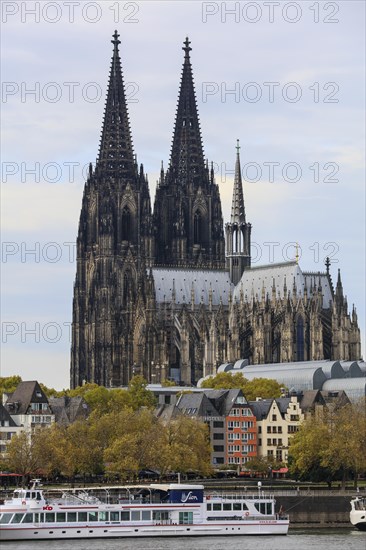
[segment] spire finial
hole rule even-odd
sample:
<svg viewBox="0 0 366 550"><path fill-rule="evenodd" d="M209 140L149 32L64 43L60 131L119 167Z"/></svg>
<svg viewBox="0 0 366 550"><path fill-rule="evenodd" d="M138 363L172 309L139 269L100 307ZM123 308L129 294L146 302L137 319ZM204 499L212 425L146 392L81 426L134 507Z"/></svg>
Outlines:
<svg viewBox="0 0 366 550"><path fill-rule="evenodd" d="M299 262L299 245L296 241L296 254L295 259L297 265Z"/></svg>
<svg viewBox="0 0 366 550"><path fill-rule="evenodd" d="M115 48L119 46L118 45L122 42L119 40L119 36L120 36L117 31L116 29L113 35L113 40L111 41L113 45L114 43Z"/></svg>
<svg viewBox="0 0 366 550"><path fill-rule="evenodd" d="M328 256L325 261L326 270L326 274L329 275L330 267L331 261L330 263L330 259Z"/></svg>
<svg viewBox="0 0 366 550"><path fill-rule="evenodd" d="M188 58L189 58L189 52L193 49L190 46L190 42L187 36L186 39L184 43L184 47L182 48L185 52L185 57Z"/></svg>
<svg viewBox="0 0 366 550"><path fill-rule="evenodd" d="M239 155L240 147L239 143L239 139L237 139L237 143L236 148L238 156Z"/></svg>

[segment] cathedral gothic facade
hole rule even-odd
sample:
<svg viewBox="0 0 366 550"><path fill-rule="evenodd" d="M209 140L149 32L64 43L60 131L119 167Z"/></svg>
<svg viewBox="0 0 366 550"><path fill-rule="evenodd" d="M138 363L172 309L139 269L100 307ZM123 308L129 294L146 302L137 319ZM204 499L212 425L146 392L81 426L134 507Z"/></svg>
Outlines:
<svg viewBox="0 0 366 550"><path fill-rule="evenodd" d="M246 221L239 150L237 145L231 218L224 228L219 189L212 169L204 157L188 40L183 44L184 58L169 166L161 171L152 208L148 183L143 167L138 165L134 154L119 51L119 36L116 31L113 37L113 51L99 152L95 168L90 167L84 190L77 241L77 269L74 287L71 362L71 388L91 381L110 388L127 385L133 374L141 374L152 383L171 378L189 385L206 375L215 374L219 364L245 358L252 364L329 359L358 360L361 354L360 337L355 308L350 315L339 272L334 289L327 260L325 272L304 273L296 261L251 268L251 224Z"/></svg>

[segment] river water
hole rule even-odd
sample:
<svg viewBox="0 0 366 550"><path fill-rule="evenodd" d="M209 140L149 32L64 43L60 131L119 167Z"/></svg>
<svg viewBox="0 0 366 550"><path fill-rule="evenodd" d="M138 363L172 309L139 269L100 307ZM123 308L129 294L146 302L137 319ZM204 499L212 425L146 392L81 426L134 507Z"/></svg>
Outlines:
<svg viewBox="0 0 366 550"><path fill-rule="evenodd" d="M246 536L224 537L197 537L166 539L168 538L114 539L43 541L32 542L28 541L14 543L10 542L2 542L2 550L309 550L366 550L366 533L351 529L336 529L332 530L322 529L291 530L287 536L256 536L250 537Z"/></svg>

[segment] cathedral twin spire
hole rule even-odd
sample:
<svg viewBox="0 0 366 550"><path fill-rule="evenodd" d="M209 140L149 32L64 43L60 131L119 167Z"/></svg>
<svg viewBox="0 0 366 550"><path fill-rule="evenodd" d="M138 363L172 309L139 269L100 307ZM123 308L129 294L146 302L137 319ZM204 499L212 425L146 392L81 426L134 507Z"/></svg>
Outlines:
<svg viewBox="0 0 366 550"><path fill-rule="evenodd" d="M135 166L131 133L124 86L123 76L118 47L120 43L119 34L115 31L112 42L114 46L109 77L107 96L104 114L103 125L97 162L97 170L102 172L104 176L125 177L132 177L135 173Z"/></svg>
<svg viewBox="0 0 366 550"><path fill-rule="evenodd" d="M190 59L190 43L187 36L183 49L185 53L180 87L171 152L170 165L174 177L180 179L182 183L192 183L202 178L205 168L202 143L192 70Z"/></svg>
<svg viewBox="0 0 366 550"><path fill-rule="evenodd" d="M196 267L201 266L221 268L225 267L225 245L220 195L219 190L204 158L201 134L190 55L191 50L190 42L187 37L183 45L184 57L169 165L166 173L162 169L156 195L151 230L153 243L149 248L149 256L154 265L174 265L182 267ZM135 161L120 58L118 49L120 41L116 30L112 38L113 50L99 152L96 168L96 174L111 181L136 181L137 167ZM245 224L245 214L240 169L239 146L237 146L236 170L231 221L241 227Z"/></svg>

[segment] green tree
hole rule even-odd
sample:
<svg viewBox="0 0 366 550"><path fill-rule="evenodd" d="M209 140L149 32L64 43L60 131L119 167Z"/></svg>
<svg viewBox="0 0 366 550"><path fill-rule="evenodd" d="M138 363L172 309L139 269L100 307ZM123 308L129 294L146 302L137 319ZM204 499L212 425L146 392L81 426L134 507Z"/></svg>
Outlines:
<svg viewBox="0 0 366 550"><path fill-rule="evenodd" d="M357 474L366 470L366 427L365 400L358 403L347 405L341 408L325 407L317 410L301 425L299 430L291 440L289 450L289 463L291 473L303 479L308 479L316 481L325 480L330 484L332 480L341 479L343 485L350 476L357 482Z"/></svg>
<svg viewBox="0 0 366 550"><path fill-rule="evenodd" d="M7 393L13 393L21 381L22 383L22 378L18 375L13 375L15 376L4 377L0 377L0 394Z"/></svg>
<svg viewBox="0 0 366 550"><path fill-rule="evenodd" d="M161 381L161 386L164 387L173 387L177 385L175 381L173 380L169 380L165 378Z"/></svg>
<svg viewBox="0 0 366 550"><path fill-rule="evenodd" d="M140 375L135 375L130 381L128 387L129 397L130 401L130 405L135 411L141 407L148 407L153 408L156 404L156 399L154 395L151 391L146 388L148 384L145 378Z"/></svg>
<svg viewBox="0 0 366 550"><path fill-rule="evenodd" d="M223 389L242 389L244 392L245 380L241 373L237 373L233 374L225 372L221 372L214 376L211 376L204 380L201 385L202 388Z"/></svg>
<svg viewBox="0 0 366 550"><path fill-rule="evenodd" d="M251 380L245 382L244 389L244 393L246 398L250 401L254 401L258 397L265 399L279 398L282 393L283 386L274 379L258 378L254 378Z"/></svg>
<svg viewBox="0 0 366 550"><path fill-rule="evenodd" d="M249 382L241 373L237 373L233 374L225 372L221 372L216 375L210 377L203 381L201 386L204 388L225 389L241 389L243 392L247 400L251 401L256 399L256 397L262 397L263 399L276 398L281 396L283 386L275 380L263 378L255 378Z"/></svg>

